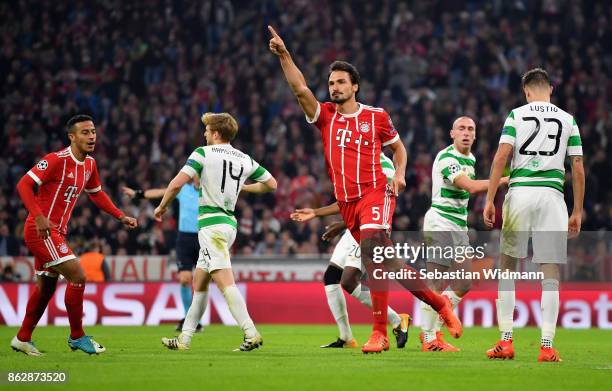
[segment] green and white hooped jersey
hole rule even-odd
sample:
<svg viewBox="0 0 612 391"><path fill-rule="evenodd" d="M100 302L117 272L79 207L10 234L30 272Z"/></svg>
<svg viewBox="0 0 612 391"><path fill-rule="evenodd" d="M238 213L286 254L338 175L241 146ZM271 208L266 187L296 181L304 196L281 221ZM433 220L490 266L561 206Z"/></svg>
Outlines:
<svg viewBox="0 0 612 391"><path fill-rule="evenodd" d="M465 155L457 151L455 147L452 145L440 151L437 155L433 164L432 175L432 208L437 214L453 223L462 229L467 228L468 204L470 195L468 191L462 189L454 185L454 180L460 175L467 174L471 179L475 179L475 158L473 154Z"/></svg>
<svg viewBox="0 0 612 391"><path fill-rule="evenodd" d="M388 183L391 183L392 179L395 174L395 170L394 165L392 160L388 158L385 154L381 152L380 157L380 161L382 169L382 170L386 177L387 177Z"/></svg>
<svg viewBox="0 0 612 391"><path fill-rule="evenodd" d="M200 181L198 217L198 229L217 224L226 224L236 228L237 222L233 212L241 189L248 178L258 182L265 182L271 178L271 174L246 154L234 148L229 144L218 144L209 146L198 147L191 154L181 171L190 176L199 175Z"/></svg>
<svg viewBox="0 0 612 391"><path fill-rule="evenodd" d="M511 111L504 124L499 143L507 143L513 146L513 153L509 186L511 188L528 186L533 187L547 187L563 192L563 187L565 172L564 160L566 156L582 156L582 145L578 127L573 116L554 105L547 102L532 102Z"/></svg>

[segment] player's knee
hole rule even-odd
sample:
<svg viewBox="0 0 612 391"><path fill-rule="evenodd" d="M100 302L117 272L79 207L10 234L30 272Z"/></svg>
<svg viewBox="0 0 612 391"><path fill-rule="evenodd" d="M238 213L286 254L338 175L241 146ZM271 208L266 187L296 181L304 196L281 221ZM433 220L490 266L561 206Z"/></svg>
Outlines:
<svg viewBox="0 0 612 391"><path fill-rule="evenodd" d="M349 293L352 293L360 282L361 275L361 271L359 269L351 267L347 267L343 272L341 278L341 285L344 290Z"/></svg>
<svg viewBox="0 0 612 391"><path fill-rule="evenodd" d="M192 278L191 273L187 272L181 272L179 275L179 283L183 286L188 286L191 284L192 280Z"/></svg>
<svg viewBox="0 0 612 391"><path fill-rule="evenodd" d="M341 285L344 290L349 294L353 292L357 286L358 285L358 281L356 281L353 279L342 279L341 281Z"/></svg>
<svg viewBox="0 0 612 391"><path fill-rule="evenodd" d="M362 259L366 259L366 262L371 262L375 253L380 251L380 248L387 246L392 244L384 231L380 230L365 230L361 232L362 238L360 245L361 245L361 249Z"/></svg>
<svg viewBox="0 0 612 391"><path fill-rule="evenodd" d="M87 279L85 274L83 270L79 268L79 269L69 276L65 276L70 283L75 284L85 284Z"/></svg>
<svg viewBox="0 0 612 391"><path fill-rule="evenodd" d="M76 276L71 282L75 284L79 284L83 285L85 284L87 280L85 274L80 274Z"/></svg>
<svg viewBox="0 0 612 391"><path fill-rule="evenodd" d="M338 284L341 282L342 276L342 269L339 268L331 265L329 265L325 272L323 277L324 285L329 285Z"/></svg>

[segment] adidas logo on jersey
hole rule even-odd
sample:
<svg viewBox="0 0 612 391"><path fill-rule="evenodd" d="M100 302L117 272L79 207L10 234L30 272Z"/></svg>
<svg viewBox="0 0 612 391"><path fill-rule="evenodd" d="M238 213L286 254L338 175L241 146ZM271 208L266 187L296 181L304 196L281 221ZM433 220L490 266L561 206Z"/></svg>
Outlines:
<svg viewBox="0 0 612 391"><path fill-rule="evenodd" d="M68 178L74 179L74 174L72 172L68 172L70 173L67 175L67 179Z"/></svg>
<svg viewBox="0 0 612 391"><path fill-rule="evenodd" d="M345 122L345 118L344 117L340 117L338 120L338 122Z"/></svg>

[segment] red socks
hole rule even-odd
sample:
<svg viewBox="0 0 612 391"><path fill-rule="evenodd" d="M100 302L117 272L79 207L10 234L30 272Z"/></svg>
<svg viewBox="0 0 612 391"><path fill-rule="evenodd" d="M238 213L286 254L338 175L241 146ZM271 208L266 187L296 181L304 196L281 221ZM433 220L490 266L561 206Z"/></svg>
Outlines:
<svg viewBox="0 0 612 391"><path fill-rule="evenodd" d="M29 342L31 339L32 333L43 314L52 295L47 297L42 295L37 285L35 286L26 306L26 313L20 329L17 335L18 339L23 342Z"/></svg>
<svg viewBox="0 0 612 391"><path fill-rule="evenodd" d="M68 283L65 294L65 304L68 315L71 331L70 336L73 340L79 338L85 335L82 327L83 307L83 297L85 286L85 284L78 284Z"/></svg>
<svg viewBox="0 0 612 391"><path fill-rule="evenodd" d="M423 302L429 305L437 312L444 306L445 302L442 296L438 294L430 289L428 287L424 280L421 279L415 269L407 265L403 267L414 272L417 278L408 281L404 280L397 280L416 297Z"/></svg>
<svg viewBox="0 0 612 391"><path fill-rule="evenodd" d="M27 304L26 313L17 337L20 341L25 342L30 341L33 332L38 322L44 313L47 306L55 290L55 286L48 292L44 294L40 292L38 286L35 286ZM85 284L76 284L68 283L65 294L65 303L68 315L71 331L71 338L76 339L85 335L82 327L83 305L83 297Z"/></svg>
<svg viewBox="0 0 612 391"><path fill-rule="evenodd" d="M372 307L374 321L373 330L381 332L383 335L387 336L387 323L388 297L389 293L387 289L383 291L371 291Z"/></svg>

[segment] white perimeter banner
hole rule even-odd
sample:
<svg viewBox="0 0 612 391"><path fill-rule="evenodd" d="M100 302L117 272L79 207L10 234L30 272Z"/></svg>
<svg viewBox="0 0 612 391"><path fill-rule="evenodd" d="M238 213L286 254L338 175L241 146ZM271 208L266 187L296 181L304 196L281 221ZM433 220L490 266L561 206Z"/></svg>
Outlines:
<svg viewBox="0 0 612 391"><path fill-rule="evenodd" d="M231 262L236 281L247 282L263 282L322 281L323 275L328 263L327 259L308 258L290 259L263 257L253 258L234 257ZM105 258L110 270L111 281L131 282L144 281L177 281L177 264L168 256L116 256L112 255ZM21 275L20 281L26 282L34 281L34 257L0 257L0 267L11 262L15 264L17 273Z"/></svg>
<svg viewBox="0 0 612 391"><path fill-rule="evenodd" d="M84 296L84 325L156 325L175 322L185 316L178 283L137 282L133 283L115 283L87 284ZM236 284L247 303L250 315L256 323L283 324L333 324L334 320L329 310L323 284L319 282L248 282ZM576 283L567 285L560 293L559 326L565 328L592 328L612 329L612 291L607 285L601 284ZM471 291L459 305L458 313L465 327L477 326L495 327L495 302L497 291ZM30 283L2 283L0 287L0 324L19 326L23 319L28 299L35 285ZM517 283L515 318L515 327L541 325L540 292L536 289L539 284ZM204 324L212 323L235 324L221 292L211 283L208 306L202 320ZM57 290L41 320L40 325L69 325L64 303L65 284L58 284ZM390 291L389 303L396 311L409 313L414 317L415 325L419 324L420 302L406 291ZM351 296L346 295L348 311L352 323L371 323L371 311Z"/></svg>

